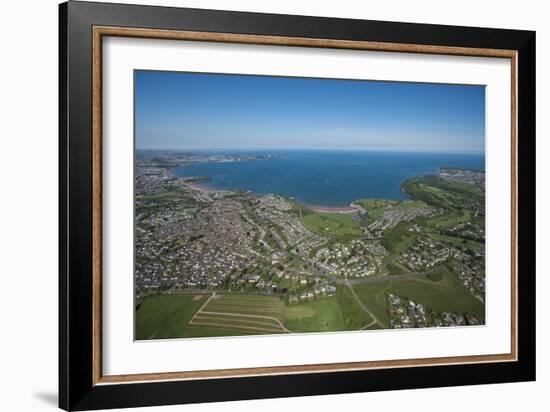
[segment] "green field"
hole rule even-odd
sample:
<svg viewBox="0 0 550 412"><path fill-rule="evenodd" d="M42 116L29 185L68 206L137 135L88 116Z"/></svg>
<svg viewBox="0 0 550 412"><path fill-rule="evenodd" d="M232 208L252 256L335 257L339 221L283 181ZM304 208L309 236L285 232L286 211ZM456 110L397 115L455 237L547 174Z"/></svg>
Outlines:
<svg viewBox="0 0 550 412"><path fill-rule="evenodd" d="M410 179L402 183L402 188L417 201L423 201L430 205L452 211L458 211L462 210L464 201L482 202L485 196L483 190L472 184L461 182L451 182L437 176L424 176L426 177Z"/></svg>
<svg viewBox="0 0 550 412"><path fill-rule="evenodd" d="M262 320L263 324L247 323L240 319L236 321L227 316L223 316L218 318L214 315L202 315L196 325L192 326L188 324L197 312L207 301L210 295L192 295L182 294L180 295L158 295L145 298L138 308L136 315L136 339L140 340L149 339L222 336L234 336L267 333L280 333L281 329L276 326L274 322L267 320ZM230 325L226 325L228 317L231 321ZM247 295L242 295L245 299L247 304Z"/></svg>
<svg viewBox="0 0 550 412"><path fill-rule="evenodd" d="M331 297L322 299L306 302L291 306L288 306L288 310L285 314L285 324L292 332L312 332L335 331L341 331L346 329L344 317L338 301L336 297ZM308 317L307 312L311 313Z"/></svg>
<svg viewBox="0 0 550 412"><path fill-rule="evenodd" d="M148 194L136 195L136 201L140 202L141 204L164 205L168 204L172 202L184 202L188 204L193 204L197 202L194 199L184 192L176 188L175 190L156 193Z"/></svg>
<svg viewBox="0 0 550 412"><path fill-rule="evenodd" d="M475 298L456 278L446 267L441 267L428 274L403 277L393 280L389 279L373 284L353 285L354 289L364 304L388 327L389 323L386 298L388 293L404 297L426 306L435 311L441 311L472 314L484 318L484 304Z"/></svg>
<svg viewBox="0 0 550 412"><path fill-rule="evenodd" d="M136 336L138 340L168 338L248 335L288 333L293 332L297 333L352 330L358 330L372 322L372 318L362 310L347 289L338 287L337 297L328 297L291 305L285 304L279 297L249 294L217 294L211 298L212 295L159 295L145 298L139 306L136 315Z"/></svg>
<svg viewBox="0 0 550 412"><path fill-rule="evenodd" d="M396 209L406 209L419 208L423 208L428 207L428 204L423 201L419 200L406 200L408 201L403 201L393 206Z"/></svg>
<svg viewBox="0 0 550 412"><path fill-rule="evenodd" d="M205 297L195 297L192 295L163 295L149 297L144 299L139 306L136 312L136 340L150 339L154 339L179 337L190 319L205 301Z"/></svg>
<svg viewBox="0 0 550 412"><path fill-rule="evenodd" d="M420 200L414 200L402 201L383 199L360 199L354 202L359 205L365 209L367 213L367 217L369 222L373 222L379 218L382 217L387 208L390 207L396 209L421 208L429 206L424 202Z"/></svg>
<svg viewBox="0 0 550 412"><path fill-rule="evenodd" d="M167 192L162 192L144 195L138 195L136 196L136 200L142 201L149 202L161 201L178 197L178 192L174 191L171 191Z"/></svg>
<svg viewBox="0 0 550 412"><path fill-rule="evenodd" d="M266 332L279 333L284 332L277 323L265 318L260 319L251 316L272 317L280 322L291 332L311 332L337 330L346 330L343 314L337 298L325 298L286 306L280 298L262 295L226 294L215 300L211 300L204 310L206 312L214 312L225 313L226 323L230 325L243 326L244 324L235 322L235 317L242 321L257 322L258 332ZM227 319L228 313L246 316L237 316ZM267 332L261 329L274 329ZM219 319L224 315L219 315Z"/></svg>
<svg viewBox="0 0 550 412"><path fill-rule="evenodd" d="M354 285L353 288L365 306L383 323L385 328L389 328L389 319L387 311L386 292L390 281L383 281L378 283L358 285Z"/></svg>
<svg viewBox="0 0 550 412"><path fill-rule="evenodd" d="M475 241L461 238L457 237L438 234L433 234L429 233L428 236L436 240L442 241L453 245L457 247L466 247L472 250L480 252L484 248L484 244L480 242Z"/></svg>
<svg viewBox="0 0 550 412"><path fill-rule="evenodd" d="M354 203L358 204L366 210L369 220L373 221L377 219L382 216L384 212L386 207L390 205L396 205L400 203L400 202L394 200L378 199L360 199L354 202Z"/></svg>
<svg viewBox="0 0 550 412"><path fill-rule="evenodd" d="M293 305L285 305L279 298L260 295L225 294L218 299L212 301L204 308L204 312L214 312L273 317L281 322L290 332L311 332L356 330L372 322L372 318L362 311L347 289L338 287L337 297L322 298ZM277 323L271 322L271 327L276 329ZM263 319L259 322L270 322L268 319ZM232 319L228 319L228 323L234 323ZM249 321L257 321L257 319L245 319ZM265 324L261 327L269 327Z"/></svg>
<svg viewBox="0 0 550 412"><path fill-rule="evenodd" d="M348 288L340 285L337 289L337 296L344 319L345 328L349 330L358 330L373 322L373 318L361 308Z"/></svg>
<svg viewBox="0 0 550 412"><path fill-rule="evenodd" d="M402 252L412 244L417 239L418 235L415 233L409 231L409 229L412 225L412 223L403 221L399 223L395 226L386 230L383 237L382 243L385 248L393 254L385 257L388 262L393 260L394 256Z"/></svg>
<svg viewBox="0 0 550 412"><path fill-rule="evenodd" d="M472 212L465 209L460 209L462 210L450 212L439 216L434 217L428 220L423 224L426 228L433 229L442 229L449 228L457 224L467 222L472 220Z"/></svg>
<svg viewBox="0 0 550 412"><path fill-rule="evenodd" d="M406 297L414 301L425 305L434 310L461 313L467 313L475 315L479 317L484 317L485 310L484 304L474 297L456 278L451 272L446 269L440 269L439 273L441 276L435 276L435 273L430 276L418 276L394 281L389 285L388 292L401 296Z"/></svg>
<svg viewBox="0 0 550 412"><path fill-rule="evenodd" d="M323 235L328 236L340 241L345 241L361 237L363 232L359 223L352 220L351 216L347 214L335 213L313 213L303 217L303 222L306 227L313 232Z"/></svg>
<svg viewBox="0 0 550 412"><path fill-rule="evenodd" d="M373 319L360 307L347 287L339 286L337 290L337 296L313 300L293 305L286 305L280 297L250 294L216 294L212 299L210 295L158 295L145 298L138 307L136 315L136 339L141 340L146 339L273 334L294 332L298 333L368 329L378 328L378 325L372 325ZM375 283L355 284L353 288L365 306L380 320L384 327L389 327L389 321L386 298L388 293L407 298L438 312L468 313L484 319L484 305L470 294L448 269L441 267L427 274L417 274L394 279L388 278Z"/></svg>
<svg viewBox="0 0 550 412"><path fill-rule="evenodd" d="M146 218L151 213L162 208L169 207L172 205L180 205L184 204L190 207L195 206L200 206L200 204L187 194L179 189L174 187L174 190L156 193L136 195L135 199L136 203L136 212L142 214L142 218ZM143 221L141 225L144 225Z"/></svg>

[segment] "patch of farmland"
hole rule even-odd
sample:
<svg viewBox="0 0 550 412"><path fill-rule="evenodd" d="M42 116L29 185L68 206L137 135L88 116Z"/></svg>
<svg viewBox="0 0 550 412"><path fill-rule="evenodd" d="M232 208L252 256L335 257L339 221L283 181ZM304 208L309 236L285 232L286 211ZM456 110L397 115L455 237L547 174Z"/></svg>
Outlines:
<svg viewBox="0 0 550 412"><path fill-rule="evenodd" d="M280 324L275 319L259 318L252 318L246 315L240 318L230 314L224 314L220 315L210 312L204 312L194 318L195 322L209 321L224 322L231 322L258 325L266 327L273 327L280 328Z"/></svg>
<svg viewBox="0 0 550 412"><path fill-rule="evenodd" d="M280 317L284 314L285 308L284 304L279 298L267 296L237 295L231 295L223 295L218 299L210 301L204 309L205 311L214 312L234 313L256 315L260 315L276 317Z"/></svg>
<svg viewBox="0 0 550 412"><path fill-rule="evenodd" d="M186 324L205 301L202 295L162 295L145 298L136 311L136 339L141 340L179 337Z"/></svg>
<svg viewBox="0 0 550 412"><path fill-rule="evenodd" d="M277 298L267 296L241 295L213 295L211 299L195 315L189 322L188 327L192 327L213 328L262 334L267 333L280 333L289 332L283 324L281 319L285 309L284 304Z"/></svg>
<svg viewBox="0 0 550 412"><path fill-rule="evenodd" d="M261 333L283 333L284 331L281 325L274 320L248 316L249 315L243 315L239 316L228 314L218 314L210 312L203 312L205 313L200 313L191 320L189 324L190 327L212 327L221 329L240 330Z"/></svg>

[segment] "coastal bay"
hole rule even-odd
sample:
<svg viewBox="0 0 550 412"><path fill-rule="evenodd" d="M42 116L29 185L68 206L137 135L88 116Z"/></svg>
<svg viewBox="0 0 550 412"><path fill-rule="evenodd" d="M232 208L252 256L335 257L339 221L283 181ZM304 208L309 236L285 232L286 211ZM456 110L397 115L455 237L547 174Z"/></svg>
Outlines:
<svg viewBox="0 0 550 412"><path fill-rule="evenodd" d="M184 178L199 176L211 178L207 181L201 182L201 187L223 190L244 190L259 194L275 193L287 197L314 208L346 208L355 200L368 198L381 199L406 200L410 197L401 190L401 184L408 178L437 174L442 167L485 170L485 159L484 154L391 152L336 150L281 150L277 151L254 152L240 151L234 153L243 156L256 156L270 154L267 159L233 162L199 162L173 169L174 176ZM234 152L211 152L217 155L230 155Z"/></svg>

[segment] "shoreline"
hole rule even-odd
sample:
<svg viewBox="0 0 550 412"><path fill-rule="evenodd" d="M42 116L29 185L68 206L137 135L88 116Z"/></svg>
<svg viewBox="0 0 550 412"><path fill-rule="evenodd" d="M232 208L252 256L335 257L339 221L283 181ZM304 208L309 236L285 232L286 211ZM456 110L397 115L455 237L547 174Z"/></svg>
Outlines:
<svg viewBox="0 0 550 412"><path fill-rule="evenodd" d="M324 213L336 213L349 214L359 212L363 209L359 206L353 206L353 204L346 206L327 206L319 205L303 204L298 202L302 207L306 208L315 212Z"/></svg>
<svg viewBox="0 0 550 412"><path fill-rule="evenodd" d="M310 204L296 200L294 196L287 196L276 193L271 193L293 201L304 208L319 213L331 213L352 214L357 213L362 214L367 212L361 205L357 204L357 200L362 200L362 198L353 201L347 205L328 205ZM175 166L173 167L168 167L166 171L166 175L172 178L184 180L184 185L193 190L206 193L227 192L239 191L243 189L222 189L209 186L202 180L193 181L193 180L186 181L187 177L178 176L174 173L174 169L182 166ZM480 169L452 166L439 166L437 171L433 176L440 176L446 171L467 171L477 173L485 173ZM403 202L410 201L412 197L404 188L403 185L405 182L413 177L409 176L401 182L399 190L401 196L405 195L403 199L396 199L392 197L386 198L389 200L394 200L398 202ZM266 195L270 193L258 193L248 190L243 190L256 196ZM247 159L243 161L271 159L271 155L265 158L255 159ZM197 176L197 178L205 178L211 180L211 176ZM423 175L414 176L415 178L423 176ZM236 160L237 163L244 160Z"/></svg>
<svg viewBox="0 0 550 412"><path fill-rule="evenodd" d="M184 183L186 185L192 189L204 192L221 192L224 190L220 190L208 187L199 183L189 181Z"/></svg>
<svg viewBox="0 0 550 412"><path fill-rule="evenodd" d="M293 200L301 206L312 211L320 213L335 213L350 214L360 212L364 212L364 209L359 205L352 203L346 206L334 206L316 205L303 203ZM226 192L232 190L217 189L206 186L200 183L195 182L191 181L186 181L184 184L193 190L212 193L219 192ZM286 198L286 196L274 194L281 197Z"/></svg>

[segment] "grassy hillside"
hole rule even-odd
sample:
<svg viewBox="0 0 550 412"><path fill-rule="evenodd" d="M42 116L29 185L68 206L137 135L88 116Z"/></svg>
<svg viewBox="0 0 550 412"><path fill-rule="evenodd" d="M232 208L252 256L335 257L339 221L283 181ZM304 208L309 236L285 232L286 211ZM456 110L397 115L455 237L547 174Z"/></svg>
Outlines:
<svg viewBox="0 0 550 412"><path fill-rule="evenodd" d="M364 304L388 327L389 321L387 310L386 294L390 293L404 297L426 306L435 311L446 312L467 313L483 318L485 313L484 304L474 297L456 278L451 272L444 267L440 267L428 275L417 275L395 279L389 279L373 284L353 285L354 289Z"/></svg>
<svg viewBox="0 0 550 412"><path fill-rule="evenodd" d="M348 288L344 286L338 286L337 291L337 296L342 312L344 318L345 328L351 330L358 330L373 322L373 318L361 308Z"/></svg>
<svg viewBox="0 0 550 412"><path fill-rule="evenodd" d="M386 207L390 205L396 205L400 202L394 200L378 199L360 199L354 202L354 203L358 204L362 207L367 211L367 215L370 221L373 221L377 219L382 216L384 212Z"/></svg>
<svg viewBox="0 0 550 412"><path fill-rule="evenodd" d="M346 329L344 317L342 310L336 297L332 297L301 303L296 305L288 306L284 316L284 323L292 332L311 332L334 331L340 331Z"/></svg>
<svg viewBox="0 0 550 412"><path fill-rule="evenodd" d="M136 312L136 339L140 340L149 339L179 337L190 319L205 301L205 297L200 295L163 295L149 297L144 299L139 306Z"/></svg>
<svg viewBox="0 0 550 412"><path fill-rule="evenodd" d="M328 236L340 241L345 241L361 237L363 233L360 224L352 219L350 215L338 213L313 213L303 217L303 224L310 230L321 235Z"/></svg>
<svg viewBox="0 0 550 412"><path fill-rule="evenodd" d="M432 206L445 209L452 211L458 211L484 201L485 194L481 189L472 184L461 182L451 182L440 177L436 176L425 176L425 177L406 180L402 185L403 190L410 195L417 201L422 201Z"/></svg>

